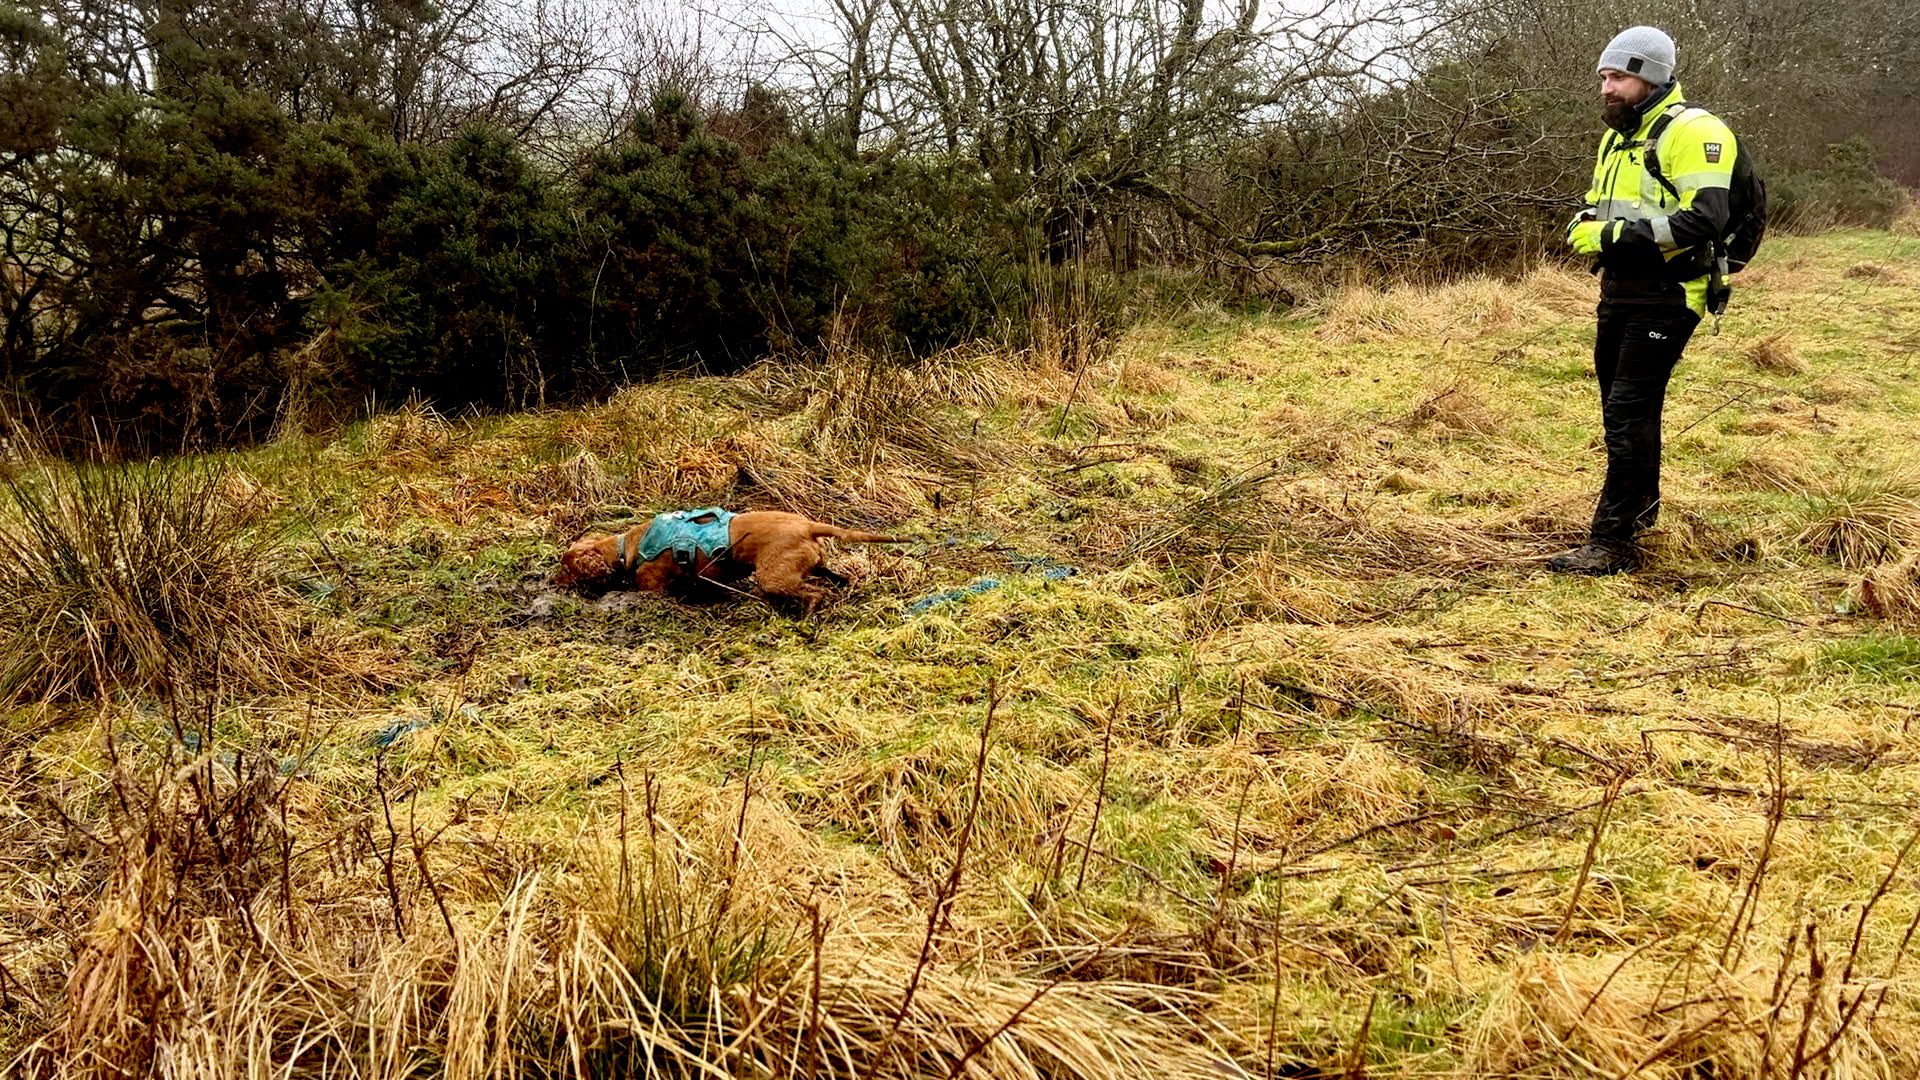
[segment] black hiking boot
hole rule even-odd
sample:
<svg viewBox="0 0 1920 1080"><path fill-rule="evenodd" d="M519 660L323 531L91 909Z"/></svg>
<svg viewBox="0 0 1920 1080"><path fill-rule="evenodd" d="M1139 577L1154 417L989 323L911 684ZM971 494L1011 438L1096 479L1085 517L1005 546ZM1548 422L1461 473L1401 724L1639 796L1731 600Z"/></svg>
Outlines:
<svg viewBox="0 0 1920 1080"><path fill-rule="evenodd" d="M1588 543L1551 557L1545 565L1551 572L1604 576L1634 569L1638 562L1633 550L1606 545Z"/></svg>

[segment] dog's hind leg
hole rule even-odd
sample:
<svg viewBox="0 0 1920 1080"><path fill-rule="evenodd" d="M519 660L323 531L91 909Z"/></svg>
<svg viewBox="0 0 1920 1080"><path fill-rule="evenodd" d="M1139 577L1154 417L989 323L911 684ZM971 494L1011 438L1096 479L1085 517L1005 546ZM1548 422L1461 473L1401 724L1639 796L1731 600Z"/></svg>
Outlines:
<svg viewBox="0 0 1920 1080"><path fill-rule="evenodd" d="M825 596L824 590L807 580L808 575L817 565L817 556L803 549L770 558L764 556L754 573L754 580L769 597L778 596L803 601L809 615Z"/></svg>
<svg viewBox="0 0 1920 1080"><path fill-rule="evenodd" d="M813 573L825 579L834 585L842 588L849 587L852 583L850 579L822 563L813 569Z"/></svg>

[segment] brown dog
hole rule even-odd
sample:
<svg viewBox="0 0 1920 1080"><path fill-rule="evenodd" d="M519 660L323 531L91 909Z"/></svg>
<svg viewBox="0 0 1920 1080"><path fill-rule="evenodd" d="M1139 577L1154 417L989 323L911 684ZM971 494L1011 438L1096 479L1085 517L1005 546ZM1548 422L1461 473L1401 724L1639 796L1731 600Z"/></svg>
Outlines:
<svg viewBox="0 0 1920 1080"><path fill-rule="evenodd" d="M562 553L554 584L565 587L616 588L625 586L663 593L677 583L690 580L733 581L750 575L766 595L803 601L809 615L826 593L807 579L816 572L839 578L823 566L823 553L817 540L827 537L854 543L902 543L900 538L842 528L788 512L760 511L735 514L727 523L727 550L717 557L703 550L676 558L675 550L664 550L644 562L639 556L641 541L658 519L611 534L587 534Z"/></svg>

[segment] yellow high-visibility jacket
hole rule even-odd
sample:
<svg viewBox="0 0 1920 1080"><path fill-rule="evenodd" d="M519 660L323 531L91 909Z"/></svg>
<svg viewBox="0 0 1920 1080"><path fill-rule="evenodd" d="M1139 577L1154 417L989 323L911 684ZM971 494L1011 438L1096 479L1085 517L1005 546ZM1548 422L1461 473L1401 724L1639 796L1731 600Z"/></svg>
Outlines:
<svg viewBox="0 0 1920 1080"><path fill-rule="evenodd" d="M1611 128L1601 141L1586 201L1595 218L1605 224L1599 261L1603 272L1602 295L1604 299L1682 302L1704 316L1714 241L1724 235L1730 216L1730 185L1738 145L1728 125L1702 108L1680 110L1662 131L1657 146L1658 169L1675 190L1669 192L1646 167L1647 136L1658 119L1686 100L1677 81L1654 95L1641 110L1638 129L1631 138Z"/></svg>

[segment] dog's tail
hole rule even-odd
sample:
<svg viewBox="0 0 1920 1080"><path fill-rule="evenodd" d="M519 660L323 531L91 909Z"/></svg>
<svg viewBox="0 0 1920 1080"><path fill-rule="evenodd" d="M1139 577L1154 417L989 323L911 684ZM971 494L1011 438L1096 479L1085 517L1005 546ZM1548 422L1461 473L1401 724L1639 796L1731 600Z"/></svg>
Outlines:
<svg viewBox="0 0 1920 1080"><path fill-rule="evenodd" d="M895 537L883 534L848 529L818 521L812 522L810 534L812 538L832 538L843 541L857 543L874 543L889 544L910 542L907 538Z"/></svg>

